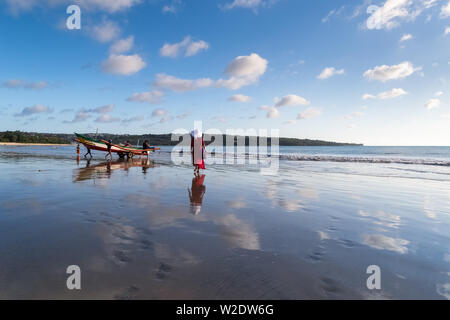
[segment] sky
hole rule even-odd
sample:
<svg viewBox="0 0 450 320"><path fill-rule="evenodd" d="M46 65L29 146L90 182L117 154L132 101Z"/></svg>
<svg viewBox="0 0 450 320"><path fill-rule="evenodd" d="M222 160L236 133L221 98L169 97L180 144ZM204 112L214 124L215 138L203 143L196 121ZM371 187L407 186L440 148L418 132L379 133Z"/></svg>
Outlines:
<svg viewBox="0 0 450 320"><path fill-rule="evenodd" d="M11 130L64 133L91 132L143 134L148 133L169 133L181 128L190 130L196 121L202 121L204 129L218 129L225 133L227 129L280 129L280 136L381 145L450 145L450 0L317 0L10 0L0 0L0 131ZM80 20L76 10L68 10L69 5L77 5L80 10Z"/></svg>

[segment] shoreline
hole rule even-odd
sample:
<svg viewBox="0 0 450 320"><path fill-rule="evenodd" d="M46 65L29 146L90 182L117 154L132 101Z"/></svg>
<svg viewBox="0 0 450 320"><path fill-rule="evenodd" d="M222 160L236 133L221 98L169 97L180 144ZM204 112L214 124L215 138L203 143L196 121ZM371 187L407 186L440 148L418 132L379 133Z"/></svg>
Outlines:
<svg viewBox="0 0 450 320"><path fill-rule="evenodd" d="M69 146L72 144L60 144L42 143L27 143L9 142L0 142L0 146Z"/></svg>

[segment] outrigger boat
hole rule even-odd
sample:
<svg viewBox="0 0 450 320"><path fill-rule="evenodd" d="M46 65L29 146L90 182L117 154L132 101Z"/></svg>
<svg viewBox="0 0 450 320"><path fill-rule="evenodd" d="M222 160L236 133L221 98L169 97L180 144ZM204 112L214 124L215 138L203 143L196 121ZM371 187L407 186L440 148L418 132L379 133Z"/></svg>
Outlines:
<svg viewBox="0 0 450 320"><path fill-rule="evenodd" d="M137 147L130 146L126 146L114 144L111 143L111 152L117 153L121 159L126 156L129 158L133 158L134 155L147 155L151 152L161 149L156 147L150 147L149 149L145 149ZM82 144L89 150L95 150L107 152L108 150L108 141L102 140L98 140L79 134L75 133L76 137L76 141Z"/></svg>

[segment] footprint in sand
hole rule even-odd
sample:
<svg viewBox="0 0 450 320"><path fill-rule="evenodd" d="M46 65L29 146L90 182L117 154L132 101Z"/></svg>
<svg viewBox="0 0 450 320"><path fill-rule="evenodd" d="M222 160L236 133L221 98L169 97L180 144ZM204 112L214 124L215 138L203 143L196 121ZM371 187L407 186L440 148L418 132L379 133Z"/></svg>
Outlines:
<svg viewBox="0 0 450 320"><path fill-rule="evenodd" d="M339 242L341 245L347 248L353 248L358 245L356 242L346 239L340 239Z"/></svg>
<svg viewBox="0 0 450 320"><path fill-rule="evenodd" d="M172 272L173 268L171 265L165 263L161 263L157 271L156 276L157 279L162 280L166 279L170 274Z"/></svg>
<svg viewBox="0 0 450 320"><path fill-rule="evenodd" d="M306 258L306 260L313 263L317 263L322 262L325 255L325 249L322 245L318 245L315 250L313 250L311 254L309 254Z"/></svg>
<svg viewBox="0 0 450 320"><path fill-rule="evenodd" d="M124 264L122 263L127 263L132 261L132 259L128 256L127 256L126 252L120 250L116 250L113 252L113 256L114 260L118 262Z"/></svg>
<svg viewBox="0 0 450 320"><path fill-rule="evenodd" d="M329 297L329 298L340 294L342 290L341 291L340 284L335 280L330 278L324 277L325 278L321 278L321 288L324 292L327 297Z"/></svg>
<svg viewBox="0 0 450 320"><path fill-rule="evenodd" d="M139 245L140 249L145 250L153 249L153 242L150 241L146 239L142 239L139 241Z"/></svg>
<svg viewBox="0 0 450 320"><path fill-rule="evenodd" d="M117 300L127 300L136 299L137 297L137 295L140 289L138 287L134 286L130 286L122 293L115 295L113 298Z"/></svg>

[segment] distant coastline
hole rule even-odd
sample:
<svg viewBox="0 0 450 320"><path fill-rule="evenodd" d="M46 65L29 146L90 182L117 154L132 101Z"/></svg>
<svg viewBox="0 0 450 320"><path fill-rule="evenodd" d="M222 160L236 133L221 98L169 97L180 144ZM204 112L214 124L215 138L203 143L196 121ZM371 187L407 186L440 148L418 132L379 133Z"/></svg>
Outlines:
<svg viewBox="0 0 450 320"><path fill-rule="evenodd" d="M16 131L6 131L4 132L0 132L0 145L71 145L75 140L75 134L69 134L41 133ZM172 134L155 134L133 135L98 133L97 139L113 140L116 143L121 143L129 141L134 145L137 145L148 139L152 145L161 146L172 146L177 145L180 141L172 141ZM344 143L318 140L291 138L279 137L279 146L363 146L363 144L351 143ZM211 141L207 134L205 134L205 141ZM245 137L246 145L249 143L249 137ZM224 146L226 143L226 137L224 134L223 140ZM271 146L271 139L268 138L268 145Z"/></svg>

